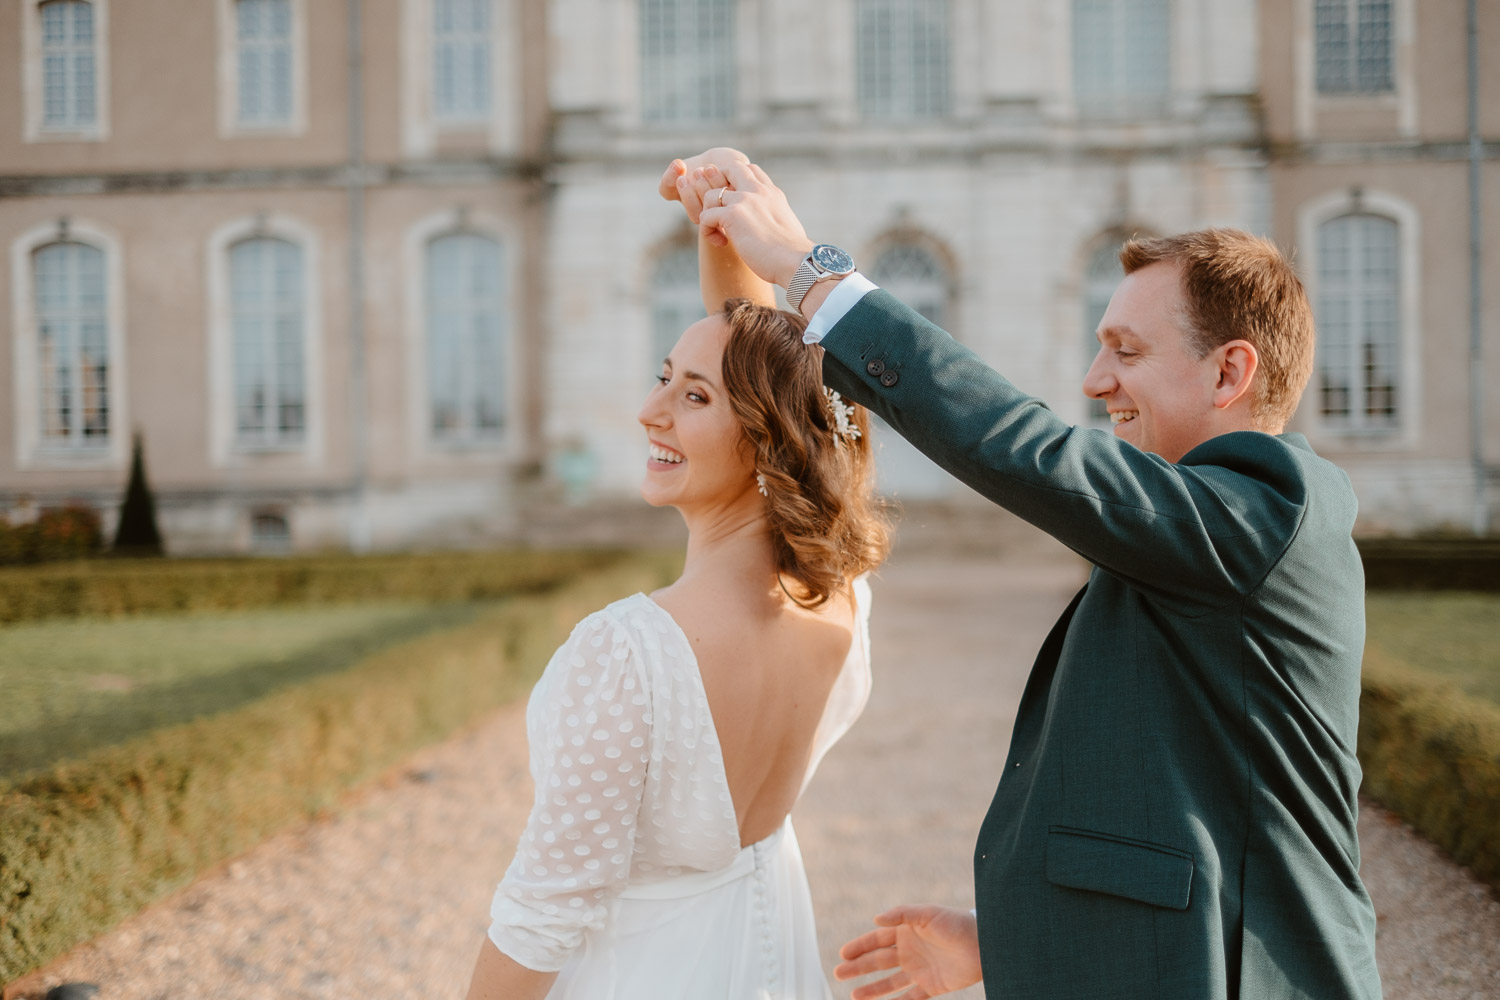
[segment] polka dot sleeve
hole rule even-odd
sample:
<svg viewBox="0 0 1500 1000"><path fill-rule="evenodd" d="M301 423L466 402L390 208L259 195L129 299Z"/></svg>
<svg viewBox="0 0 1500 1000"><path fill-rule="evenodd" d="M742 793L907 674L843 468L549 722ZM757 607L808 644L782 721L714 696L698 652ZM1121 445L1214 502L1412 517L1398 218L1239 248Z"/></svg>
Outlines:
<svg viewBox="0 0 1500 1000"><path fill-rule="evenodd" d="M513 860L493 899L489 935L497 948L526 967L539 971L557 971L581 944L586 929L604 927L612 900L628 882L650 755L651 704L640 659L625 628L601 612L583 621L554 655L532 695L527 714L535 803Z"/></svg>

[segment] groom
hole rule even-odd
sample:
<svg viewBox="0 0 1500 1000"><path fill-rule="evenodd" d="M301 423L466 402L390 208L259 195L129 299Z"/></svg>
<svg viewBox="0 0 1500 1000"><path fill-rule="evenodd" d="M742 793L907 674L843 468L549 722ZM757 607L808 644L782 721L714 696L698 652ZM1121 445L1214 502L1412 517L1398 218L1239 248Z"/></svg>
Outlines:
<svg viewBox="0 0 1500 1000"><path fill-rule="evenodd" d="M890 972L854 991L855 1000L896 994L916 1000L982 981L990 999L1377 998L1374 912L1358 876L1356 728L1364 626L1362 567L1350 535L1357 505L1346 476L1285 428L1313 368L1313 319L1301 283L1273 245L1238 231L1210 230L1126 244L1120 256L1126 273L1097 331L1101 347L1082 388L1108 405L1114 433L1071 427L906 306L859 275L845 253L809 240L780 190L741 155L720 149L669 168L661 189L697 215L706 242L788 291L788 301L812 318L805 339L823 345L825 383L873 410L951 474L1086 556L1095 569L1041 646L1017 714L1008 758L974 853L976 915L937 906L902 906L876 918L877 928L844 946L838 979ZM735 268L721 260L702 267L706 298L739 293Z"/></svg>

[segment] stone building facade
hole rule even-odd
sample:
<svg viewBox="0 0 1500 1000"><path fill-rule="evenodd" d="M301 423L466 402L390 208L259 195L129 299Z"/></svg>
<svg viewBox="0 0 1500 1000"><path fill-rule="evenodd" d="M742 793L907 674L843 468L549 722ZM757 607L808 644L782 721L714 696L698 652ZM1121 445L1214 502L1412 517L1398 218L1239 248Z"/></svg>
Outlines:
<svg viewBox="0 0 1500 1000"><path fill-rule="evenodd" d="M578 0L210 0L14 0L0 6L0 39L15 70L0 76L0 308L8 333L0 364L0 509L12 515L77 499L110 511L123 488L132 432L142 434L169 548L180 553L447 544L522 535L562 503L625 504L640 474L644 439L633 418L665 348L700 311L690 229L653 188L668 159L721 143L749 150L787 190L812 235L846 246L863 268L1072 421L1100 420L1078 389L1097 320L1119 274L1112 252L1124 237L1224 224L1265 232L1296 246L1346 229L1351 185L1359 211L1387 212L1417 261L1401 296L1401 421L1393 435L1301 413L1310 433L1352 471L1374 528L1421 530L1464 519L1447 494L1467 487L1464 404L1456 301L1465 295L1453 134L1452 0L1432 26L1396 0L1388 5L1411 24L1394 38L1395 94L1335 100L1307 87L1304 51L1328 0L1037 0L1004 4L976 0ZM960 498L965 492L892 434L880 434L882 485L901 499ZM1500 427L1486 422L1490 473Z"/></svg>

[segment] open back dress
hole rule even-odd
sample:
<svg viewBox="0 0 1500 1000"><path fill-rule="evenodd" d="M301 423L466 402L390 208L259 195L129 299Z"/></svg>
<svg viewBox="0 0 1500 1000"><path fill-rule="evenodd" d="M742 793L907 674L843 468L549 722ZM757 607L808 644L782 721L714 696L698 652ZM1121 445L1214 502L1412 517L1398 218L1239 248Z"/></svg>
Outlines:
<svg viewBox="0 0 1500 1000"><path fill-rule="evenodd" d="M710 706L691 644L670 614L645 594L635 594L585 618L555 653L531 696L526 714L535 799L528 823L492 903L489 936L499 950L531 970L560 972L548 1000L810 1000L831 997L819 956L808 884L789 816L771 836L743 848ZM870 589L863 576L854 582L855 636L820 719L802 789L825 754L859 716L871 685L868 631Z"/></svg>

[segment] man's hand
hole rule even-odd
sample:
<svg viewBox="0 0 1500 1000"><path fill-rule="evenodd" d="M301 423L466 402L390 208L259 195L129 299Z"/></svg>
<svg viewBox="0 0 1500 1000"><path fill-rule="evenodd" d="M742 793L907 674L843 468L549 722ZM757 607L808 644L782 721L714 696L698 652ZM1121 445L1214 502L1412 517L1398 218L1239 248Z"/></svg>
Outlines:
<svg viewBox="0 0 1500 1000"><path fill-rule="evenodd" d="M813 245L781 192L763 170L734 149L715 148L688 160L674 160L663 174L658 190L665 199L681 201L690 220L698 224L703 238L714 247L731 246L747 266L763 280L785 286Z"/></svg>
<svg viewBox="0 0 1500 1000"><path fill-rule="evenodd" d="M839 950L844 962L834 969L835 979L842 981L878 971L900 969L894 975L857 987L851 994L852 1000L869 1000L899 994L899 1000L924 1000L974 984L982 979L976 920L969 912L933 905L899 906L875 917L877 928L847 943Z"/></svg>

